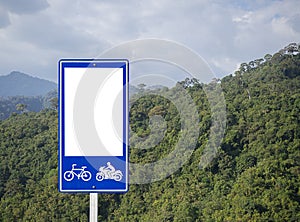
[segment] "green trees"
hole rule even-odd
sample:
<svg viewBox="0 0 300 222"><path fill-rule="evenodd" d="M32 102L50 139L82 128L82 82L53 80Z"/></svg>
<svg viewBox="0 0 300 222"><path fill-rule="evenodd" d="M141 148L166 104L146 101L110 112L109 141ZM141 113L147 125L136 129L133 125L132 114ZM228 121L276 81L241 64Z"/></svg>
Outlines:
<svg viewBox="0 0 300 222"><path fill-rule="evenodd" d="M254 61L234 76L230 75L222 79L221 83L215 80L212 84L221 84L226 99L227 117L227 126L225 135L216 157L204 167L198 167L209 137L211 124L211 111L204 89L205 85L195 80L187 79L178 83L177 87L183 87L189 95L197 108L199 122L194 124L199 130L196 146L190 159L173 174L158 182L142 185L131 185L128 194L101 194L99 198L99 221L297 221L300 216L300 162L300 132L299 128L300 120L300 72L299 68L300 54L294 49L290 49L293 45L272 56L265 56L264 61L257 65ZM37 113L16 114L5 120L0 121L0 221L88 221L89 196L84 194L60 194L57 188L57 110L54 108ZM130 161L136 163L147 163L161 159L170 153L177 144L182 132L180 114L175 105L168 99L158 95L137 94L133 99L130 111L130 125L133 132L130 141ZM176 87L169 89L158 89L175 96L179 93ZM139 146L151 147L146 150L138 149Z"/></svg>
<svg viewBox="0 0 300 222"><path fill-rule="evenodd" d="M21 113L25 111L24 110L28 107L27 106L26 104L22 104L20 103L16 105L16 110L21 111Z"/></svg>
<svg viewBox="0 0 300 222"><path fill-rule="evenodd" d="M21 113L25 111L31 111L38 112L42 110L43 106L43 104L42 97L29 97L19 96L16 96L12 97L0 97L0 120L6 119L7 118L13 113Z"/></svg>

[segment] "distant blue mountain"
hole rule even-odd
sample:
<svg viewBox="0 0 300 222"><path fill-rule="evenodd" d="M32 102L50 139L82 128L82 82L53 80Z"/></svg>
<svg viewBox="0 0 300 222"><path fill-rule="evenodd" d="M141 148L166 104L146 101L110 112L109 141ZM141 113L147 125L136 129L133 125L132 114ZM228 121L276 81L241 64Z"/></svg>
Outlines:
<svg viewBox="0 0 300 222"><path fill-rule="evenodd" d="M52 91L57 89L57 84L53 82L28 75L20 72L14 71L7 75L1 76L0 77L0 96L4 97L11 96L42 96L46 95L49 91Z"/></svg>

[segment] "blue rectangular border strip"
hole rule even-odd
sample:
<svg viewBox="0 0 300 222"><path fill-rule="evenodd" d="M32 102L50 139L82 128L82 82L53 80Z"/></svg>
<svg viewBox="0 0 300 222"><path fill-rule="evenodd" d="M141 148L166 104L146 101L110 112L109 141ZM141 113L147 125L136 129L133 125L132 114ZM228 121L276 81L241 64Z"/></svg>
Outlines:
<svg viewBox="0 0 300 222"><path fill-rule="evenodd" d="M128 122L129 114L128 116L129 109L128 105L129 99L129 61L125 59L61 59L58 64L58 83L59 112L58 133L59 137L58 146L58 171L59 181L58 186L60 192L72 193L81 192L92 193L90 192L107 193L112 193L127 192L129 183L128 172L128 162L129 158L128 145L128 132L129 127ZM64 124L65 120L65 90L64 83L65 85L64 68L77 68L122 68L123 70L123 142L123 156L101 156L97 157L93 156L65 156L64 153L65 146L64 142L65 132L65 128ZM120 180L116 181L111 179L99 181L98 167L105 166L109 162L113 163L116 170L122 169L123 174ZM76 174L70 173L70 171L84 174L84 178L83 176L77 178ZM81 166L87 167L84 169L79 166L71 166L75 163L80 163ZM94 168L97 164L98 168Z"/></svg>

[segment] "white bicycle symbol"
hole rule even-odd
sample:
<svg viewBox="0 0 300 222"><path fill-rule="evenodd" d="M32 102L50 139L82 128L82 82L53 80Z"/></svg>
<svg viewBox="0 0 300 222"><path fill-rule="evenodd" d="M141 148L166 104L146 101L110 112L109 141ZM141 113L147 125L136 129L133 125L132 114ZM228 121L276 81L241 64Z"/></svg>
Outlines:
<svg viewBox="0 0 300 222"><path fill-rule="evenodd" d="M64 179L67 181L73 181L75 174L79 180L80 178L84 181L89 181L91 178L91 172L90 172L86 170L87 166L83 166L80 168L76 168L74 167L78 164L72 164L72 169L70 171L66 171L64 174Z"/></svg>

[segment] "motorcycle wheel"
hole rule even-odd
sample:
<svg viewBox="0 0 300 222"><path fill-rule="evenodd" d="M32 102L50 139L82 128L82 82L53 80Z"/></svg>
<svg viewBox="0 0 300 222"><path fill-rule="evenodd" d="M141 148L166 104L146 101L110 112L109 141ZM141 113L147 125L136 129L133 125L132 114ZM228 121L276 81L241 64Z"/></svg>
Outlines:
<svg viewBox="0 0 300 222"><path fill-rule="evenodd" d="M117 173L113 176L115 181L120 181L122 179L122 175L119 173Z"/></svg>
<svg viewBox="0 0 300 222"><path fill-rule="evenodd" d="M99 181L103 181L104 179L104 175L101 173L97 173L96 176L96 180Z"/></svg>

